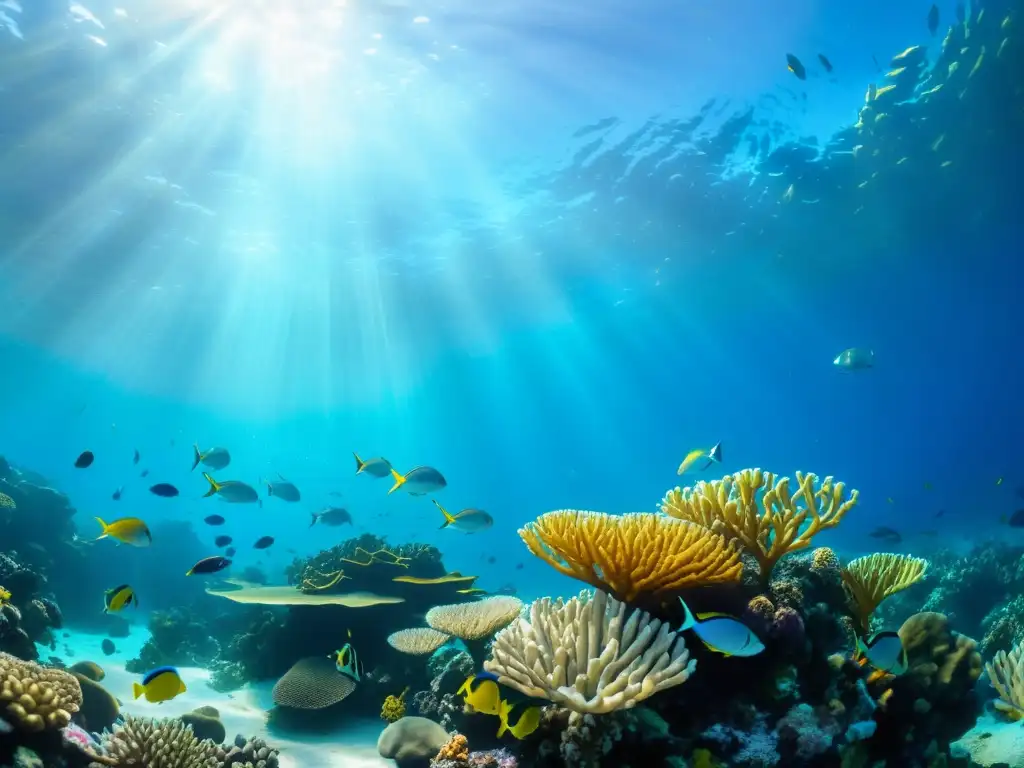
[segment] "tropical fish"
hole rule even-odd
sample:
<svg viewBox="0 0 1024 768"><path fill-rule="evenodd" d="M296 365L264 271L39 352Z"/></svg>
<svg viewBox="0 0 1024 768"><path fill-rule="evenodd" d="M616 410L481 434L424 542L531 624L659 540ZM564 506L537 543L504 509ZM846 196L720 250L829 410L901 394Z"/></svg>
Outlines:
<svg viewBox="0 0 1024 768"><path fill-rule="evenodd" d="M834 68L833 66L827 57L820 53L818 53L817 56L820 62L827 73L832 73Z"/></svg>
<svg viewBox="0 0 1024 768"><path fill-rule="evenodd" d="M428 466L419 466L402 475L392 468L390 471L395 483L389 491L390 494L402 487L409 495L419 496L438 491L448 485L442 474L437 470Z"/></svg>
<svg viewBox="0 0 1024 768"><path fill-rule="evenodd" d="M14 509L16 509L17 505L11 497L3 493L0 493L0 507Z"/></svg>
<svg viewBox="0 0 1024 768"><path fill-rule="evenodd" d="M87 468L93 464L95 458L93 452L87 450L81 453L75 460L74 465L77 468Z"/></svg>
<svg viewBox="0 0 1024 768"><path fill-rule="evenodd" d="M875 669L886 674L899 675L907 671L908 663L906 650L898 633L893 631L885 631L873 634L865 641L858 637L856 651L856 658L865 660Z"/></svg>
<svg viewBox="0 0 1024 768"><path fill-rule="evenodd" d="M101 535L97 537L96 541L108 537L132 546L143 547L149 546L152 542L151 534L145 522L138 518L130 517L118 519L109 524L96 516L96 521L100 524L102 531Z"/></svg>
<svg viewBox="0 0 1024 768"><path fill-rule="evenodd" d="M229 557L229 558L233 557L236 553L236 549L233 547L228 547L225 551L225 556Z"/></svg>
<svg viewBox="0 0 1024 768"><path fill-rule="evenodd" d="M150 488L150 492L160 497L169 498L175 497L179 495L179 491L174 485L167 483L159 483L154 485Z"/></svg>
<svg viewBox="0 0 1024 768"><path fill-rule="evenodd" d="M897 544L902 541L902 536L898 531L890 527L884 526L877 526L869 535L869 537L879 539L888 543Z"/></svg>
<svg viewBox="0 0 1024 768"><path fill-rule="evenodd" d="M253 545L255 549L264 549L268 548L274 544L275 539L270 536L263 536L256 541Z"/></svg>
<svg viewBox="0 0 1024 768"><path fill-rule="evenodd" d="M103 653L108 656L113 654L117 650L112 640L108 638L104 638L101 644L101 648Z"/></svg>
<svg viewBox="0 0 1024 768"><path fill-rule="evenodd" d="M267 486L269 496L274 496L286 502L297 502L301 500L301 495L299 489L292 483L286 480L283 476L279 475L280 481L273 482L269 481L264 481Z"/></svg>
<svg viewBox="0 0 1024 768"><path fill-rule="evenodd" d="M140 453L138 449L134 449L133 460L133 465L137 465L140 461L141 457Z"/></svg>
<svg viewBox="0 0 1024 768"><path fill-rule="evenodd" d="M146 478L149 474L149 469L145 469L141 471L140 476L142 478Z"/></svg>
<svg viewBox="0 0 1024 768"><path fill-rule="evenodd" d="M206 517L204 520L205 523L212 526L218 526L223 525L226 521L224 517L220 515L214 514Z"/></svg>
<svg viewBox="0 0 1024 768"><path fill-rule="evenodd" d="M336 668L338 672L347 676L355 682L360 682L364 672L363 665L350 641L334 653Z"/></svg>
<svg viewBox="0 0 1024 768"><path fill-rule="evenodd" d="M220 535L215 538L215 544L218 548L227 546L232 543L232 537L225 535Z"/></svg>
<svg viewBox="0 0 1024 768"><path fill-rule="evenodd" d="M128 605L133 605L137 608L138 606L136 594L131 586L124 584L106 591L104 597L104 613L115 613L120 611Z"/></svg>
<svg viewBox="0 0 1024 768"><path fill-rule="evenodd" d="M311 527L318 522L328 526L339 526L347 523L351 525L353 521L351 515L345 508L334 507L330 507L318 513L311 513L312 518Z"/></svg>
<svg viewBox="0 0 1024 768"><path fill-rule="evenodd" d="M353 452L356 463L356 474L367 474L378 479L388 477L392 471L392 466L388 460L382 457L372 458L364 462L357 453Z"/></svg>
<svg viewBox="0 0 1024 768"><path fill-rule="evenodd" d="M681 475L688 471L701 457L705 457L709 460L701 468L701 472L707 469L714 463L721 463L722 459L722 453L721 442L715 444L711 449L704 449L700 448L692 450L686 455L677 470L677 475Z"/></svg>
<svg viewBox="0 0 1024 768"><path fill-rule="evenodd" d="M198 444L194 444L193 449L194 453L192 469L193 471L200 463L214 471L223 469L230 464L231 458L229 451L225 448L219 447L214 447L204 451L200 450Z"/></svg>
<svg viewBox="0 0 1024 768"><path fill-rule="evenodd" d="M123 487L119 487L113 492L112 496L112 500L117 501L121 499L123 491Z"/></svg>
<svg viewBox="0 0 1024 768"><path fill-rule="evenodd" d="M796 76L799 80L806 80L806 70L804 66L797 57L792 54L786 53L787 69Z"/></svg>
<svg viewBox="0 0 1024 768"><path fill-rule="evenodd" d="M203 498L216 495L228 503L251 503L259 501L258 493L253 487L240 481L229 480L225 481L217 481L204 471L203 476L211 486Z"/></svg>
<svg viewBox="0 0 1024 768"><path fill-rule="evenodd" d="M432 500L444 517L445 521L440 527L443 529L451 526L467 533L473 533L488 529L493 525L493 519L491 515L483 510L472 508L466 508L452 516L437 500Z"/></svg>
<svg viewBox="0 0 1024 768"><path fill-rule="evenodd" d="M476 712L489 715L500 715L500 707L502 699L497 676L492 673L484 671L468 677L457 691L455 695L462 695L466 704Z"/></svg>
<svg viewBox="0 0 1024 768"><path fill-rule="evenodd" d="M873 367L874 363L874 355L873 351L859 348L850 348L845 350L834 359L833 364L840 369L851 371L865 370Z"/></svg>
<svg viewBox="0 0 1024 768"><path fill-rule="evenodd" d="M198 575L204 575L218 572L230 566L232 561L226 557L218 555L205 558L200 560L186 572L185 576Z"/></svg>
<svg viewBox="0 0 1024 768"><path fill-rule="evenodd" d="M737 656L746 657L759 654L764 650L764 646L755 633L741 621L729 615L720 613L708 613L700 614L695 618L681 597L680 602L684 611L684 620L678 631L692 630L709 649L727 656Z"/></svg>
<svg viewBox="0 0 1024 768"><path fill-rule="evenodd" d="M186 692L186 687L177 670L172 667L160 667L152 671L145 676L141 684L133 682L133 694L135 699L145 696L146 700L153 703L159 703L170 700L182 693Z"/></svg>
<svg viewBox="0 0 1024 768"><path fill-rule="evenodd" d="M498 739L509 731L516 739L524 739L535 731L540 726L542 706L527 700L513 703L503 699L499 704L500 727L497 733Z"/></svg>
<svg viewBox="0 0 1024 768"><path fill-rule="evenodd" d="M930 9L927 16L927 27L932 36L936 35L939 26L940 16L940 12L937 5L933 4Z"/></svg>
<svg viewBox="0 0 1024 768"><path fill-rule="evenodd" d="M10 601L12 595L10 591L0 586L0 606Z"/></svg>

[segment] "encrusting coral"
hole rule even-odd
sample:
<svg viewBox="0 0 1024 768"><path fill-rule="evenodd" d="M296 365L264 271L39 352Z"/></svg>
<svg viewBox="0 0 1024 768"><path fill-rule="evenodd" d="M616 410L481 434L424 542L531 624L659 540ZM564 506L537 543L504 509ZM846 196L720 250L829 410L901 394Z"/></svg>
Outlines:
<svg viewBox="0 0 1024 768"><path fill-rule="evenodd" d="M1008 653L1002 650L997 652L991 661L986 664L985 670L991 683L1000 698L994 702L994 707L1012 720L1024 720L1024 642L1021 642Z"/></svg>
<svg viewBox="0 0 1024 768"><path fill-rule="evenodd" d="M563 510L545 513L518 532L532 553L562 573L610 593L620 600L631 602L641 595L658 595L697 586L738 582L743 572L739 553L721 536L701 526L651 513L637 513L618 516L595 512Z"/></svg>
<svg viewBox="0 0 1024 768"><path fill-rule="evenodd" d="M579 713L602 714L631 707L660 691L684 683L694 671L696 663L691 661L683 639L666 624L639 610L633 610L627 619L628 605L599 590L592 595L586 590L568 601L545 598L532 602L529 621L520 619L499 633L492 646L493 658L484 663L485 670L498 675L501 683L531 697L545 699Z"/></svg>
<svg viewBox="0 0 1024 768"><path fill-rule="evenodd" d="M870 618L878 606L887 598L911 586L925 577L929 563L923 559L901 554L887 553L877 553L850 561L842 571L842 577L852 597L855 614L861 632L867 632L870 628Z"/></svg>
<svg viewBox="0 0 1024 768"><path fill-rule="evenodd" d="M82 704L82 691L78 679L73 675L58 669L47 668L33 662L25 661L5 653L0 653L0 705L24 730L39 731L48 728L61 728L67 726Z"/></svg>
<svg viewBox="0 0 1024 768"><path fill-rule="evenodd" d="M759 563L761 583L767 583L775 565L782 557L809 546L814 536L821 531L838 525L849 510L857 504L859 492L854 490L846 497L844 484L828 476L819 483L815 474L796 472L797 490L791 493L789 477L776 479L774 474L757 469L746 469L715 481L698 483L692 488L675 488L667 493L661 505L662 512L670 517L697 524L736 542Z"/></svg>
<svg viewBox="0 0 1024 768"><path fill-rule="evenodd" d="M220 762L217 755L217 746L211 741L202 741L197 739L191 728L180 720L174 719L160 721L128 715L109 733L104 734L101 743L104 754L113 759L112 766L143 766L147 768L219 768Z"/></svg>

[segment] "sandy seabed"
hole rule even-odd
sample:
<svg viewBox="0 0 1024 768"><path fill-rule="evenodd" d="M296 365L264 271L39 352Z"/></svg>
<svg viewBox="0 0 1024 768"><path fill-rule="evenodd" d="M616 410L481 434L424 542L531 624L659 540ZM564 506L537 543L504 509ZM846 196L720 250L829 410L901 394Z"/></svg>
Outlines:
<svg viewBox="0 0 1024 768"><path fill-rule="evenodd" d="M69 665L82 660L95 661L107 673L102 685L122 701L122 711L132 715L161 718L178 716L202 706L214 706L219 712L230 743L236 734L261 737L280 751L280 768L372 768L393 767L393 761L382 759L377 753L376 742L384 724L378 718L355 722L337 733L311 736L303 734L302 739L292 739L266 730L266 713L273 705L271 695L272 683L253 684L229 693L219 693L208 686L210 674L206 669L181 667L179 671L188 690L169 702L158 704L132 699L132 683L141 679L140 675L127 672L124 667L128 660L136 658L149 633L144 629L134 626L130 637L113 639L117 651L110 656L104 655L100 646L106 635L78 632L68 628L69 637L60 637L56 652L40 647L42 661L55 654Z"/></svg>

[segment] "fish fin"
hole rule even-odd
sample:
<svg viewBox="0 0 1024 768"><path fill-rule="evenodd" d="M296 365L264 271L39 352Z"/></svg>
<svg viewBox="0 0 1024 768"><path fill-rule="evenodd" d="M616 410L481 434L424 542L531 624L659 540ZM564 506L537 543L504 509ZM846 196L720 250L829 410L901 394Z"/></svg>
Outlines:
<svg viewBox="0 0 1024 768"><path fill-rule="evenodd" d="M363 472L365 467L365 463L361 459L355 451L352 452L356 463L356 473L357 475Z"/></svg>
<svg viewBox="0 0 1024 768"><path fill-rule="evenodd" d="M319 518L318 514L316 513L311 513L312 521L309 527L313 527L317 522Z"/></svg>
<svg viewBox="0 0 1024 768"><path fill-rule="evenodd" d="M736 618L726 613L718 612L709 612L705 613L700 613L696 614L696 618L702 621L709 619L716 618L726 618L733 619Z"/></svg>
<svg viewBox="0 0 1024 768"><path fill-rule="evenodd" d="M185 681L180 681L180 686L179 693L185 693L187 690L186 686L184 682Z"/></svg>
<svg viewBox="0 0 1024 768"><path fill-rule="evenodd" d="M684 631L692 629L696 626L696 620L684 600L680 596L679 600L684 612L683 622L679 628L679 631Z"/></svg>
<svg viewBox="0 0 1024 768"><path fill-rule="evenodd" d="M390 471L395 482L391 489L390 489L388 493L389 495L400 488L406 481L406 478L395 470L393 467Z"/></svg>
<svg viewBox="0 0 1024 768"><path fill-rule="evenodd" d="M145 692L145 688L137 682L133 682L133 696L136 700L143 696Z"/></svg>
<svg viewBox="0 0 1024 768"><path fill-rule="evenodd" d="M499 703L499 710L498 714L500 723L499 729L497 733L497 738L501 738L509 729L508 716L510 714L511 708L507 701L503 699Z"/></svg>
<svg viewBox="0 0 1024 768"><path fill-rule="evenodd" d="M206 479L210 486L209 490L204 494L203 499L216 494L221 488L221 487L213 477L209 473L203 472L203 477Z"/></svg>
<svg viewBox="0 0 1024 768"><path fill-rule="evenodd" d="M443 529L447 527L451 524L455 522L455 518L448 513L446 509L435 500L433 498L432 501L442 514L445 518L445 522L440 526L440 529Z"/></svg>
<svg viewBox="0 0 1024 768"><path fill-rule="evenodd" d="M96 538L97 541L104 538L108 536L108 526L100 517L95 517L95 520L100 524L102 531L101 535Z"/></svg>
<svg viewBox="0 0 1024 768"><path fill-rule="evenodd" d="M701 467L701 471L705 471L713 465L714 461L710 459Z"/></svg>
<svg viewBox="0 0 1024 768"><path fill-rule="evenodd" d="M193 447L194 454L193 459L192 472L198 466L202 459L202 456L198 444L194 444Z"/></svg>

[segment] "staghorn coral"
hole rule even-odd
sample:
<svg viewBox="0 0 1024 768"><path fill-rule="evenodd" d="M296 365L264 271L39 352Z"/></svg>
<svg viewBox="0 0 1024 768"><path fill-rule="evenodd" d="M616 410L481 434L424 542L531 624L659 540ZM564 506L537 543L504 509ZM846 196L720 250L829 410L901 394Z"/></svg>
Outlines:
<svg viewBox="0 0 1024 768"><path fill-rule="evenodd" d="M846 499L845 485L829 476L823 479L817 491L818 479L813 473L796 472L798 489L791 493L787 476L776 481L775 474L757 469L747 469L711 482L700 482L691 488L675 488L667 493L661 505L662 512L671 517L700 525L736 542L759 563L762 584L766 584L776 563L785 556L809 546L814 536L821 531L838 525L846 514L858 501L859 492L854 489Z"/></svg>
<svg viewBox="0 0 1024 768"><path fill-rule="evenodd" d="M61 670L44 667L33 662L25 661L5 653L0 653L0 704L17 725L26 730L39 731L49 728L62 728L68 725L72 716L78 711L82 703L82 691L78 680L72 675Z"/></svg>
<svg viewBox="0 0 1024 768"><path fill-rule="evenodd" d="M911 586L924 578L929 564L923 559L901 554L887 553L877 553L852 560L842 571L842 577L852 598L855 615L861 632L867 632L870 628L871 615L883 600Z"/></svg>
<svg viewBox="0 0 1024 768"><path fill-rule="evenodd" d="M110 764L121 767L134 766L141 768L219 768L216 745L212 742L197 739L191 728L180 720L172 719L162 721L128 715L113 730L102 737L101 746L104 753L114 761Z"/></svg>
<svg viewBox="0 0 1024 768"><path fill-rule="evenodd" d="M695 669L681 636L671 631L668 625L637 609L626 618L627 605L598 590L593 596L584 591L567 602L546 598L532 602L529 621L520 619L499 633L492 646L493 658L484 663L485 670L499 675L500 682L526 695L551 701L578 713L601 714L631 707L660 691L684 683Z"/></svg>
<svg viewBox="0 0 1024 768"><path fill-rule="evenodd" d="M1021 642L1008 653L1004 651L997 652L991 661L985 665L985 670L992 685L1000 697L994 704L995 708L1014 721L1024 719L1024 642Z"/></svg>
<svg viewBox="0 0 1024 768"><path fill-rule="evenodd" d="M595 512L563 510L546 513L519 530L519 535L533 554L562 572L629 603L642 594L654 596L691 587L739 581L742 571L739 555L722 537L700 526L655 514L640 513L617 516Z"/></svg>
<svg viewBox="0 0 1024 768"><path fill-rule="evenodd" d="M391 634L387 639L388 644L396 650L402 653L412 655L430 655L451 639L451 635L429 627L404 629Z"/></svg>
<svg viewBox="0 0 1024 768"><path fill-rule="evenodd" d="M354 692L357 684L348 677L338 672L333 661L325 657L308 657L298 661L275 684L272 695L275 704L296 709L311 710L322 709L342 701Z"/></svg>

